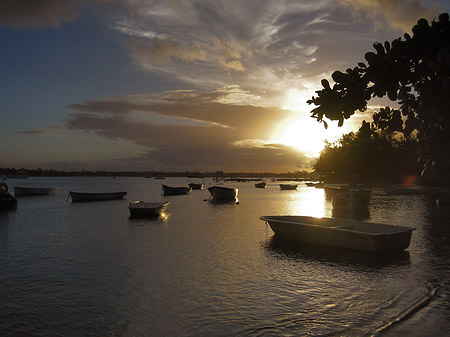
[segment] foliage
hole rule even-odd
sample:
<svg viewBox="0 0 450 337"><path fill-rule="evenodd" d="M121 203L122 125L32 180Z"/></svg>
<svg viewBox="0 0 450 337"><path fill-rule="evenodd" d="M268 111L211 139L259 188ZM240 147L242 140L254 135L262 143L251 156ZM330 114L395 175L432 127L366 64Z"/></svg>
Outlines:
<svg viewBox="0 0 450 337"><path fill-rule="evenodd" d="M449 172L450 164L450 28L449 15L445 13L439 15L438 21L433 21L430 26L427 20L421 18L412 29L413 36L404 33L404 39L398 38L391 42L374 43L375 52L369 52L364 55L367 63L358 63L358 66L345 72L336 71L331 75L335 83L332 88L327 80L322 80L323 90L316 91L317 96L307 102L318 106L312 110L312 116L327 127L326 119L337 121L340 126L358 110L362 112L366 110L368 101L375 97L387 97L400 105L399 109L383 108L373 115L372 129L381 132L401 132L407 140L412 135L417 136L419 144L419 152L422 160L432 163L436 172Z"/></svg>
<svg viewBox="0 0 450 337"><path fill-rule="evenodd" d="M386 132L380 132L373 129L369 123L364 122L357 133L351 133L344 135L334 144L327 143L324 149L321 153L314 167L315 171L324 175L342 177L354 177L363 178L368 181L395 181L410 175L417 175L420 171L420 167L416 157L417 145L417 141L412 137L407 139L398 133Z"/></svg>

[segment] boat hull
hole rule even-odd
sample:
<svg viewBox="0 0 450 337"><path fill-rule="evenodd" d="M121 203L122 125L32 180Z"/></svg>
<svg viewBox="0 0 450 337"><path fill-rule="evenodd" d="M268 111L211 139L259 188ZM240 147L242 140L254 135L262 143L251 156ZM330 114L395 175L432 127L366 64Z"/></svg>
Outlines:
<svg viewBox="0 0 450 337"><path fill-rule="evenodd" d="M359 211L363 210L368 209L371 197L371 190L357 190L353 191L349 191L337 194L332 197L332 203L333 209L340 211L346 211L350 212Z"/></svg>
<svg viewBox="0 0 450 337"><path fill-rule="evenodd" d="M204 186L204 184L202 183L189 183L189 187L193 189L191 190L203 190Z"/></svg>
<svg viewBox="0 0 450 337"><path fill-rule="evenodd" d="M217 200L220 199L233 199L237 198L238 194L238 190L237 188L218 186L214 186L207 188L210 193L212 198Z"/></svg>
<svg viewBox="0 0 450 337"><path fill-rule="evenodd" d="M401 251L409 247L411 237L413 228L345 219L323 218L318 218L303 216L263 216L260 219L268 223L271 228L276 235L285 239L307 244L321 245L325 246L350 249L374 253L380 253L396 251Z"/></svg>
<svg viewBox="0 0 450 337"><path fill-rule="evenodd" d="M72 202L76 202L97 201L101 201L114 200L121 199L128 193L126 192L122 192L90 193L86 193L74 192L70 191L69 193L72 200Z"/></svg>
<svg viewBox="0 0 450 337"><path fill-rule="evenodd" d="M129 207L130 215L133 216L139 217L152 216L157 216L165 213L170 203L170 202L159 203L155 203L139 201L135 201L135 202L130 203L128 209Z"/></svg>
<svg viewBox="0 0 450 337"><path fill-rule="evenodd" d="M255 186L257 188L264 188L266 187L266 183L264 182L259 182L261 183L256 183Z"/></svg>
<svg viewBox="0 0 450 337"><path fill-rule="evenodd" d="M14 197L9 193L1 193L0 196L0 209L13 209L17 208L17 199Z"/></svg>
<svg viewBox="0 0 450 337"><path fill-rule="evenodd" d="M57 188L38 188L18 187L14 187L14 195L17 196L25 196L46 195L53 195L57 192Z"/></svg>
<svg viewBox="0 0 450 337"><path fill-rule="evenodd" d="M192 192L192 188L190 187L173 187L165 185L162 185L163 190L163 194L164 196L173 195L184 195L188 194Z"/></svg>
<svg viewBox="0 0 450 337"><path fill-rule="evenodd" d="M281 190L295 190L297 189L297 185L295 184L279 184Z"/></svg>

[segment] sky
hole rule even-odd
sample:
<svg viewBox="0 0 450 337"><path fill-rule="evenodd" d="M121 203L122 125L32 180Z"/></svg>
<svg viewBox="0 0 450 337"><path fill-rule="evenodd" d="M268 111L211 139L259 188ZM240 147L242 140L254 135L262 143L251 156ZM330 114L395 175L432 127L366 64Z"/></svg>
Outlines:
<svg viewBox="0 0 450 337"><path fill-rule="evenodd" d="M363 120L370 121L372 114L382 102L371 100L368 111L356 114L340 127L331 122L327 130L309 115L314 107L305 103L321 88L320 79L329 79L335 70L343 71L364 61L364 53L373 50L373 43L393 40L409 32L419 18L434 19L442 12L450 12L450 1L444 0L155 0L0 0L0 167L37 168L76 171L81 170L227 172L291 172L311 169L324 144L324 139L333 142L342 134L357 130Z"/></svg>

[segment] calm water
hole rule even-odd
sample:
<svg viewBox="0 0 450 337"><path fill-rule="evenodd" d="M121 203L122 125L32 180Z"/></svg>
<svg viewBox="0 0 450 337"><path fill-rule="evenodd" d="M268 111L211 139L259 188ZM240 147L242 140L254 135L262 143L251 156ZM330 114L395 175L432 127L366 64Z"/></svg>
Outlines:
<svg viewBox="0 0 450 337"><path fill-rule="evenodd" d="M323 190L306 187L301 182L298 191L281 191L277 183L269 183L267 189L255 189L253 183L224 183L239 188L239 204L227 203L217 204L207 201L210 192L194 190L189 196L161 196L161 182L172 186L187 185L188 178L172 178L164 180L132 178L29 178L9 180L9 186L59 187L55 196L20 197L17 211L0 212L0 335L5 336L277 336L323 335L328 336L431 336L450 331L450 208L437 207L425 196L387 196L374 189L370 209L369 220L415 227L409 249L402 253L379 256L343 250L312 247L297 247L273 237L271 229L258 218L262 215L298 215L331 216L331 202L326 200ZM148 220L130 220L127 203L134 200L171 201L167 217ZM66 200L68 191L128 191L127 200L72 204ZM212 181L205 179L206 188Z"/></svg>

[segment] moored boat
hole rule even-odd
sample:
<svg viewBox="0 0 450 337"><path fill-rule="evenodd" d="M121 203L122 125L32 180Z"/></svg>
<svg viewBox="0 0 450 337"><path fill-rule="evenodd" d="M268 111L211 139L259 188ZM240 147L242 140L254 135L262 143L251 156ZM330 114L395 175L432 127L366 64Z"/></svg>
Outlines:
<svg viewBox="0 0 450 337"><path fill-rule="evenodd" d="M297 184L279 184L281 190L296 190L297 188Z"/></svg>
<svg viewBox="0 0 450 337"><path fill-rule="evenodd" d="M325 196L329 199L331 199L334 195L342 193L348 191L350 187L348 186L350 185L326 185L324 186Z"/></svg>
<svg viewBox="0 0 450 337"><path fill-rule="evenodd" d="M163 193L163 195L167 196L168 195L184 195L188 194L192 192L192 188L183 186L181 187L173 187L166 185L162 185Z"/></svg>
<svg viewBox="0 0 450 337"><path fill-rule="evenodd" d="M368 209L371 196L371 190L364 190L349 190L348 191L336 194L332 198L332 203L333 209L349 211L352 212L361 210Z"/></svg>
<svg viewBox="0 0 450 337"><path fill-rule="evenodd" d="M258 188L265 188L266 186L266 182L258 182L260 183L255 183L255 187Z"/></svg>
<svg viewBox="0 0 450 337"><path fill-rule="evenodd" d="M8 186L4 180L3 179L0 183L0 209L15 209L17 206L17 199L9 193L8 188Z"/></svg>
<svg viewBox="0 0 450 337"><path fill-rule="evenodd" d="M95 201L99 201L114 200L121 199L128 193L126 192L114 192L94 193L90 193L76 192L70 191L69 194L73 202Z"/></svg>
<svg viewBox="0 0 450 337"><path fill-rule="evenodd" d="M139 201L135 201L131 203L130 202L128 207L130 212L130 216L155 216L159 215L164 214L168 207L171 202L149 202Z"/></svg>
<svg viewBox="0 0 450 337"><path fill-rule="evenodd" d="M285 239L296 241L301 243L351 249L375 253L379 253L393 251L400 251L409 247L412 232L414 228L403 226L399 226L346 219L328 218L318 218L307 216L263 216L259 218L268 223L276 235Z"/></svg>
<svg viewBox="0 0 450 337"><path fill-rule="evenodd" d="M28 178L28 174L27 173L25 170L20 170L16 172L18 173L10 174L6 177L9 179L13 178L15 179L19 179Z"/></svg>
<svg viewBox="0 0 450 337"><path fill-rule="evenodd" d="M212 198L217 200L218 199L233 199L237 198L238 194L238 189L236 188L220 186L212 186L207 189L210 193Z"/></svg>
<svg viewBox="0 0 450 337"><path fill-rule="evenodd" d="M31 187L14 187L14 194L16 197L19 196L25 196L46 195L53 195L57 192L57 188L51 188Z"/></svg>
<svg viewBox="0 0 450 337"><path fill-rule="evenodd" d="M202 183L189 183L189 187L193 189L191 190L203 190L204 186L204 184Z"/></svg>

